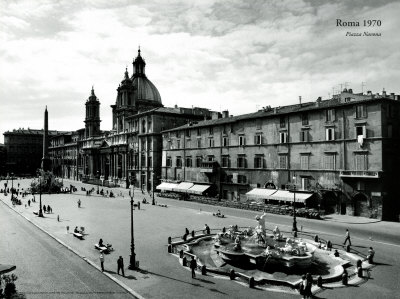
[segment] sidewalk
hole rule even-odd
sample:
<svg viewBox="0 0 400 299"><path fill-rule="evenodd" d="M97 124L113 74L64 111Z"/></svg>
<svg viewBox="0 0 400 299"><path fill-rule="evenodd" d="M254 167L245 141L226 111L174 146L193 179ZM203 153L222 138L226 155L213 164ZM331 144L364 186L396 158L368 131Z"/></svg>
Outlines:
<svg viewBox="0 0 400 299"><path fill-rule="evenodd" d="M322 217L324 220L329 221L342 223L353 224L365 224L381 222L381 220L377 219L362 217L353 216L347 215L334 214L330 214Z"/></svg>

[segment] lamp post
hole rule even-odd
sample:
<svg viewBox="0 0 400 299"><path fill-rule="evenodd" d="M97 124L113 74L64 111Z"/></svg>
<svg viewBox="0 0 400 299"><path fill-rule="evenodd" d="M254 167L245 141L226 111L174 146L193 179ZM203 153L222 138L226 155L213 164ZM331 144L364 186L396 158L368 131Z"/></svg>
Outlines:
<svg viewBox="0 0 400 299"><path fill-rule="evenodd" d="M14 194L13 187L13 179L14 173L11 173L12 186L11 191L11 201L13 198L13 192Z"/></svg>
<svg viewBox="0 0 400 299"><path fill-rule="evenodd" d="M41 194L41 175L39 172L39 211L38 216L40 217L44 217L43 214L42 209Z"/></svg>
<svg viewBox="0 0 400 299"><path fill-rule="evenodd" d="M153 170L152 177L152 190L153 188L152 193L152 205L155 205L155 199L154 195L155 189L154 183L155 183L154 177L155 179L155 173Z"/></svg>
<svg viewBox="0 0 400 299"><path fill-rule="evenodd" d="M130 262L129 269L134 270L136 269L136 259L134 249L135 249L134 240L134 235L133 216L133 206L134 188L133 179L131 179L131 202L130 200L131 208L131 249Z"/></svg>
<svg viewBox="0 0 400 299"><path fill-rule="evenodd" d="M298 231L297 227L296 214L296 210L295 206L296 200L296 183L295 185L296 180L296 176L293 176L293 192L294 196L293 207L293 225L292 229L294 237L297 237L297 233Z"/></svg>

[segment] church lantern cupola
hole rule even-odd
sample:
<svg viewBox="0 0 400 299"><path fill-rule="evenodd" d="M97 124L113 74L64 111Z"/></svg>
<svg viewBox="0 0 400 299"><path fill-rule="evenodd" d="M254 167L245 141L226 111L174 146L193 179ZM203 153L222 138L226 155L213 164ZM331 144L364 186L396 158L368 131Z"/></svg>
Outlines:
<svg viewBox="0 0 400 299"><path fill-rule="evenodd" d="M145 72L145 68L146 64L144 60L141 56L141 51L139 46L138 53L138 55L134 60L132 64L133 64L133 77L146 77Z"/></svg>

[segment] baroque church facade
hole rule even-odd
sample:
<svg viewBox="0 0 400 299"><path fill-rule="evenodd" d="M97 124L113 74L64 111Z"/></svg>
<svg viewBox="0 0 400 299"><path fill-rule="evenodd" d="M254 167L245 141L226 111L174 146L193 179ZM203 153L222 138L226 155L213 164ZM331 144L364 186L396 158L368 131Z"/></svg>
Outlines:
<svg viewBox="0 0 400 299"><path fill-rule="evenodd" d="M79 130L60 134L51 139L49 153L52 163L52 170L58 176L106 186L122 186L127 187L132 183L137 187L146 190L152 190L160 183L161 175L162 147L162 131L183 125L190 122L219 117L219 113L202 108L163 107L160 94L155 86L147 77L145 72L146 64L139 48L137 57L133 61L133 75L130 76L126 68L123 78L118 87L115 104L111 105L112 111L112 131L104 131L100 130L100 101L92 87L91 93L86 102L85 127Z"/></svg>

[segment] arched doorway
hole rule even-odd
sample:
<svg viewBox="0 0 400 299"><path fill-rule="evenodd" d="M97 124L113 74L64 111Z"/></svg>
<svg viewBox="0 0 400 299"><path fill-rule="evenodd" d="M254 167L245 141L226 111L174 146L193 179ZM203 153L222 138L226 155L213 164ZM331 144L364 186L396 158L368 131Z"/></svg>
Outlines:
<svg viewBox="0 0 400 299"><path fill-rule="evenodd" d="M361 193L357 193L352 196L352 197L354 208L354 216L361 216L364 210L368 203L368 199L365 194Z"/></svg>
<svg viewBox="0 0 400 299"><path fill-rule="evenodd" d="M321 205L321 209L325 210L325 214L331 214L335 212L336 208L338 205L339 199L338 201L338 196L333 192L332 191L328 191L323 194L322 199Z"/></svg>

